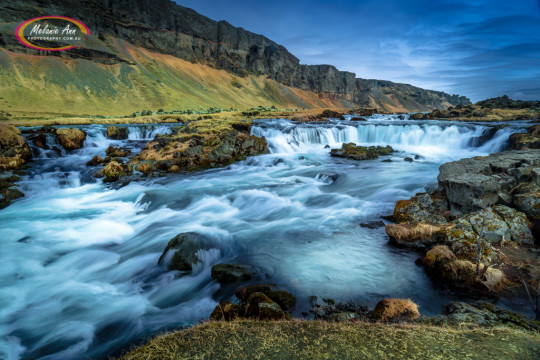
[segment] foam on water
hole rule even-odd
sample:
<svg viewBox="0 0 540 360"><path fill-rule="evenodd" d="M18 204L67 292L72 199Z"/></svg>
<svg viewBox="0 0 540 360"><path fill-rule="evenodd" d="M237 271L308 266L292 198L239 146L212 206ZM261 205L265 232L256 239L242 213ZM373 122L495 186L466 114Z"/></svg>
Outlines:
<svg viewBox="0 0 540 360"><path fill-rule="evenodd" d="M274 282L293 293L300 299L298 313L305 309L305 301L309 295L329 296L338 300L356 300L372 305L384 297L409 297L421 305L423 314L437 313L442 303L455 298L451 293L435 288L423 271L414 265L415 255L389 246L383 229L366 229L358 226L359 222L376 219L390 212L397 200L409 197L435 181L441 162L468 154L484 154L501 149L514 128L502 128L486 138L487 125L440 124L408 122L387 115L359 125L346 121L320 126L294 124L286 120L261 122L253 127L253 135L267 137L272 154L251 158L227 168L134 183L114 190L90 176L95 169L84 165L93 155L102 155L109 145L130 146L136 151L158 132L170 131L170 127L141 128L129 127L129 140L117 141L106 139L105 127L96 125L83 128L89 133L84 148L68 154L56 151L42 155L32 165L19 185L27 196L0 211L0 264L0 359L100 359L160 331L188 326L208 317L219 299L213 296L220 287L210 277L210 266L224 261L250 264L258 273L255 281ZM158 260L169 240L180 232L198 232L208 239L208 246L197 254L201 261L187 274L168 271L165 264L158 265ZM369 145L391 145L401 151L391 156L396 162L384 163L379 160L360 162L331 158L325 146L339 147L343 141ZM418 162L406 163L402 157L416 154L423 156Z"/></svg>

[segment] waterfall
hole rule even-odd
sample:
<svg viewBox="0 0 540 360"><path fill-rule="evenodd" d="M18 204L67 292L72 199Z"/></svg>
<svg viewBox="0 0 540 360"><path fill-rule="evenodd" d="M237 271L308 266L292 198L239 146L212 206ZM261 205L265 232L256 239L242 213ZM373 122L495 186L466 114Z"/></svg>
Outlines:
<svg viewBox="0 0 540 360"><path fill-rule="evenodd" d="M428 154L448 154L454 151L474 151L490 153L503 150L510 134L516 132L516 128L506 127L498 129L491 126L450 125L408 124L402 122L398 124L378 123L359 124L355 126L346 124L319 125L294 125L289 122L282 120L267 125L261 122L252 127L252 135L266 138L272 153L288 153L314 151L322 149L327 145L333 148L340 147L344 143L352 142L361 145L390 145L399 150Z"/></svg>

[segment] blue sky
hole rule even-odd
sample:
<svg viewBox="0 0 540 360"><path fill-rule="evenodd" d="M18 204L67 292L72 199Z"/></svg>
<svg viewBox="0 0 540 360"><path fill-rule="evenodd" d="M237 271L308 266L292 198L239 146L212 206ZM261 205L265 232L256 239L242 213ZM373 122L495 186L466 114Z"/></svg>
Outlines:
<svg viewBox="0 0 540 360"><path fill-rule="evenodd" d="M305 64L333 64L341 70L351 71L363 78L373 78L408 83L425 88L468 96L474 101L505 94L517 99L540 100L540 0L388 0L327 0L233 0L176 0L179 4L193 9L215 20L226 20L233 25L264 35L284 46Z"/></svg>

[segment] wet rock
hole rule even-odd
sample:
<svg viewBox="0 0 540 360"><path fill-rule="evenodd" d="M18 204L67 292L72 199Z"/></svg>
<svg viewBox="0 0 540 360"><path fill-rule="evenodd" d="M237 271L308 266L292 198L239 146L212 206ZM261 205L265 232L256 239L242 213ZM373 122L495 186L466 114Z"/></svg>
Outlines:
<svg viewBox="0 0 540 360"><path fill-rule="evenodd" d="M366 121L368 120L362 117L353 117L349 120L352 121Z"/></svg>
<svg viewBox="0 0 540 360"><path fill-rule="evenodd" d="M107 129L107 138L115 140L123 140L128 138L128 129L124 127L119 128L115 126L109 126Z"/></svg>
<svg viewBox="0 0 540 360"><path fill-rule="evenodd" d="M353 319L358 320L366 320L369 310L367 306L351 302L345 303L338 302L332 299L321 299L316 296L311 296L309 300L312 307L309 311L317 320L340 321L348 321Z"/></svg>
<svg viewBox="0 0 540 360"><path fill-rule="evenodd" d="M269 303L263 302L258 304L259 308L257 319L261 321L270 321L285 320L291 317L281 309L278 304L274 303Z"/></svg>
<svg viewBox="0 0 540 360"><path fill-rule="evenodd" d="M21 198L25 196L22 192L15 188L6 188L8 187L0 189L1 198L0 196L0 209L2 209L6 207L11 204L11 202L17 199Z"/></svg>
<svg viewBox="0 0 540 360"><path fill-rule="evenodd" d="M29 141L30 139L34 145L35 146L43 149L47 149L48 148L47 143L47 137L46 133L42 132L39 132L39 133L33 136L29 137Z"/></svg>
<svg viewBox="0 0 540 360"><path fill-rule="evenodd" d="M405 157L404 160L404 161L409 162L414 162L413 158L409 157Z"/></svg>
<svg viewBox="0 0 540 360"><path fill-rule="evenodd" d="M20 134L20 130L13 126L9 125L0 125L0 170L16 169L31 159L32 157L31 151L28 145Z"/></svg>
<svg viewBox="0 0 540 360"><path fill-rule="evenodd" d="M269 297L272 301L277 303L283 310L288 311L293 310L296 304L296 298L291 294L283 290L278 289L275 284L256 284L254 285L250 285L240 288L236 290L235 295L240 301L241 303L246 304L250 296L254 293L262 293Z"/></svg>
<svg viewBox="0 0 540 360"><path fill-rule="evenodd" d="M244 311L243 307L240 305L224 301L222 301L213 311L210 316L210 320L219 321L232 321L236 320L242 316Z"/></svg>
<svg viewBox="0 0 540 360"><path fill-rule="evenodd" d="M207 250L213 248L214 245L210 239L197 233L189 232L187 233L182 233L171 239L158 261L158 264L166 264L169 270L188 271L192 271L192 265L196 264L202 260L199 257L199 250Z"/></svg>
<svg viewBox="0 0 540 360"><path fill-rule="evenodd" d="M252 273L245 266L234 264L219 264L213 266L211 270L211 277L221 284L226 284L231 283L237 281L249 281L252 277Z"/></svg>
<svg viewBox="0 0 540 360"><path fill-rule="evenodd" d="M527 129L527 133L520 133L512 134L509 138L509 144L510 148L514 150L529 149L540 149L540 125L536 125Z"/></svg>
<svg viewBox="0 0 540 360"><path fill-rule="evenodd" d="M121 177L127 174L127 168L126 166L122 164L122 165L115 161L112 161L107 164L103 170L104 180L102 181L107 182L114 182L118 181Z"/></svg>
<svg viewBox="0 0 540 360"><path fill-rule="evenodd" d="M64 149L68 150L74 150L82 148L84 142L86 138L86 133L80 129L72 128L63 128L61 129L57 129L56 132L59 142Z"/></svg>
<svg viewBox="0 0 540 360"><path fill-rule="evenodd" d="M412 321L420 316L417 305L409 299L386 299L377 303L377 304L371 314L373 319L377 321L385 322Z"/></svg>
<svg viewBox="0 0 540 360"><path fill-rule="evenodd" d="M324 110L321 114L311 115L305 115L294 117L291 119L292 121L305 122L325 122L329 121L330 118L336 118L341 120L345 120L343 114L336 111L330 110Z"/></svg>
<svg viewBox="0 0 540 360"><path fill-rule="evenodd" d="M97 166L102 164L106 161L100 157L101 156L95 155L91 160L86 163L87 166Z"/></svg>
<svg viewBox="0 0 540 360"><path fill-rule="evenodd" d="M286 291L282 290L274 290L267 293L268 297L270 298L279 305L282 310L286 311L291 311L295 308L297 300L292 294Z"/></svg>
<svg viewBox="0 0 540 360"><path fill-rule="evenodd" d="M382 221L370 221L368 222L360 223L360 226L364 228L374 229L384 227L385 225L386 224Z"/></svg>
<svg viewBox="0 0 540 360"><path fill-rule="evenodd" d="M142 174L147 175L153 173L156 169L155 164L152 162L145 162L140 164L135 167L135 170L142 173Z"/></svg>
<svg viewBox="0 0 540 360"><path fill-rule="evenodd" d="M129 155L130 155L131 152L130 151L126 149L122 149L111 146L109 146L106 150L105 152L107 156L112 158L121 157L125 157Z"/></svg>
<svg viewBox="0 0 540 360"><path fill-rule="evenodd" d="M246 301L245 311L244 313L244 317L249 318L257 318L259 314L259 305L262 303L271 304L275 304L272 300L262 292L255 292L250 295Z"/></svg>
<svg viewBox="0 0 540 360"><path fill-rule="evenodd" d="M416 222L437 225L441 225L447 223L447 219L445 214L448 210L448 205L445 197L436 193L429 194L425 193L420 193L408 200L401 200L397 202L395 208L394 207L393 219L396 223L405 223L403 222L414 223Z"/></svg>
<svg viewBox="0 0 540 360"><path fill-rule="evenodd" d="M334 157L338 157L356 160L370 160L378 158L380 156L384 156L389 155L394 152L393 148L389 146L384 147L380 146L374 146L368 147L358 146L353 143L344 144L341 149L332 149L330 155Z"/></svg>

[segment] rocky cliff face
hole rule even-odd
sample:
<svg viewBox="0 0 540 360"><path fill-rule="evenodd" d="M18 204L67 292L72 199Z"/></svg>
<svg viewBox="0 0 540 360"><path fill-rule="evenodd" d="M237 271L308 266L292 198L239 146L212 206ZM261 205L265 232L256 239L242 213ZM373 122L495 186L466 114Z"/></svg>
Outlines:
<svg viewBox="0 0 540 360"><path fill-rule="evenodd" d="M0 13L0 23L5 23L0 32L0 46L12 51L34 54L39 52L19 45L12 34L17 24L34 16L56 14L76 18L86 23L91 30L92 38L86 45L86 49L76 49L59 53L42 53L38 55L58 56L76 58L87 58L104 63L129 62L118 48L117 39L125 40L133 45L164 54L168 54L191 62L203 64L239 75L263 75L285 85L341 98L361 106L376 105L380 108L390 110L400 108L410 110L423 110L471 103L466 97L453 96L440 92L429 91L408 85L376 80L357 79L354 73L340 71L331 65L301 65L298 59L285 48L263 36L233 26L225 21L217 22L168 0L141 1L114 0L66 0L62 1L42 0L29 0L24 2L13 0L3 0Z"/></svg>

